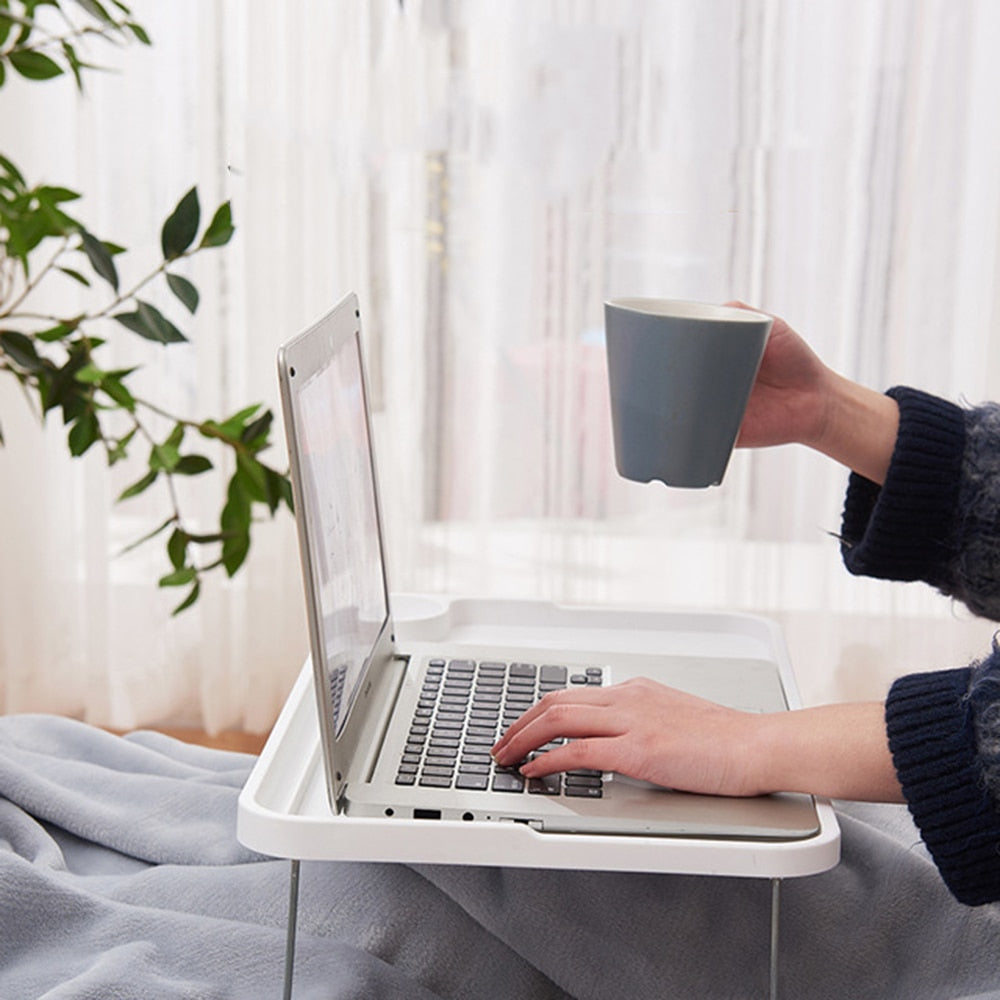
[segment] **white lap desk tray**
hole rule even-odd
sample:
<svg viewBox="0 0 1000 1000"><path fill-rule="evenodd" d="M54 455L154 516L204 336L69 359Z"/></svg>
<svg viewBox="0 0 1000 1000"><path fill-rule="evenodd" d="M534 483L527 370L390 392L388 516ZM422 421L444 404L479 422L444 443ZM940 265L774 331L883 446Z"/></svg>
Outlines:
<svg viewBox="0 0 1000 1000"><path fill-rule="evenodd" d="M267 855L300 860L339 860L658 872L772 878L806 876L832 868L840 859L840 832L833 809L825 800L816 800L820 831L809 838L783 841L541 832L520 823L352 817L332 812L327 795L311 666L308 659L239 798L237 834L243 845ZM799 706L798 693L780 629L767 619L742 614L661 612L563 607L542 602L441 599L398 594L393 601L397 643L404 648L447 643L449 650L462 645L620 653L768 658L778 664L790 709ZM441 836L446 829L460 829L462 836Z"/></svg>

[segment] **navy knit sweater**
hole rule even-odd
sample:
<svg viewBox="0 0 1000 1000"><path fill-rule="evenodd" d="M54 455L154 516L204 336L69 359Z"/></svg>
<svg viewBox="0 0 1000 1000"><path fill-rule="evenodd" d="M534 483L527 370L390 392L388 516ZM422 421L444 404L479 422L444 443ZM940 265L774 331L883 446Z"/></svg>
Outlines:
<svg viewBox="0 0 1000 1000"><path fill-rule="evenodd" d="M854 473L849 479L841 535L843 559L850 572L896 580L922 580L965 603L974 613L1000 621L1000 406L990 405L967 410L915 390L900 388L889 391L900 407L900 429L886 480L881 487ZM884 710L890 748L908 806L948 887L961 902L974 905L1000 900L1000 649L996 644L986 659L967 668L909 675L894 682Z"/></svg>

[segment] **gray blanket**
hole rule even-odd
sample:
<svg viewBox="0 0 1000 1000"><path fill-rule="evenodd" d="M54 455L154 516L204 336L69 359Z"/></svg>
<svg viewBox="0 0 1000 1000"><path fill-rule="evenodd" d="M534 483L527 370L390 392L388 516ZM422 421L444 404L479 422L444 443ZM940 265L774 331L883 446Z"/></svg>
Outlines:
<svg viewBox="0 0 1000 1000"><path fill-rule="evenodd" d="M0 716L0 998L260 998L281 997L289 863L261 858L241 847L235 837L236 796L252 765L251 757L196 748L148 732L121 739L72 721L44 716ZM766 998L770 886L758 880L330 862L302 865L295 998L520 998ZM778 994L784 998L1000 998L1000 907L963 908L946 893L903 808L842 805L843 862L828 874L784 883Z"/></svg>

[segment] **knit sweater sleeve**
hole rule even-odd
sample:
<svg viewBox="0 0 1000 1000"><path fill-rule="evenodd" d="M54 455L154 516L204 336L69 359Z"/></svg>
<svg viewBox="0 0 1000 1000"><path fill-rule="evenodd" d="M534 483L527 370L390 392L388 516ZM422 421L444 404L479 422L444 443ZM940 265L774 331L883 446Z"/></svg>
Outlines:
<svg viewBox="0 0 1000 1000"><path fill-rule="evenodd" d="M890 750L908 807L947 886L958 900L972 906L1000 900L1000 770L997 751L1000 732L996 716L1000 708L1000 654L995 650L985 662L973 667L904 676L894 683L887 700L885 714Z"/></svg>
<svg viewBox="0 0 1000 1000"><path fill-rule="evenodd" d="M844 563L852 573L902 581L922 580L966 604L977 615L1000 621L1000 406L990 404L968 410L916 390L899 387L888 392L899 404L900 428L885 483L881 487L857 474L850 476L842 523L841 544Z"/></svg>
<svg viewBox="0 0 1000 1000"><path fill-rule="evenodd" d="M898 580L922 580L963 602L977 614L1000 621L1000 407L992 405L966 410L915 390L900 388L890 391L900 408L900 430L885 483L881 487L855 474L849 482L842 528L842 554L850 572ZM995 646L988 658L967 668L909 675L894 682L887 699L885 715L890 750L907 803L944 880L956 898L970 906L1000 900L1000 647Z"/></svg>

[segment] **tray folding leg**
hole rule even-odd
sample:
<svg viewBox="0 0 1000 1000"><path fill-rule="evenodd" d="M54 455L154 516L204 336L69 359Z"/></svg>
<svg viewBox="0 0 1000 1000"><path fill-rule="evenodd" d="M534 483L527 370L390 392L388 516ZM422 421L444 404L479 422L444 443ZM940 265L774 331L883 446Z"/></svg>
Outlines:
<svg viewBox="0 0 1000 1000"><path fill-rule="evenodd" d="M770 935L769 972L769 1000L777 1000L778 994L778 958L779 938L780 892L781 878L773 878L770 880L771 886L771 912Z"/></svg>
<svg viewBox="0 0 1000 1000"><path fill-rule="evenodd" d="M284 987L283 996L284 1000L291 1000L292 996L297 920L300 871L300 860L292 859L290 863L290 879L288 913L287 923L284 974Z"/></svg>

